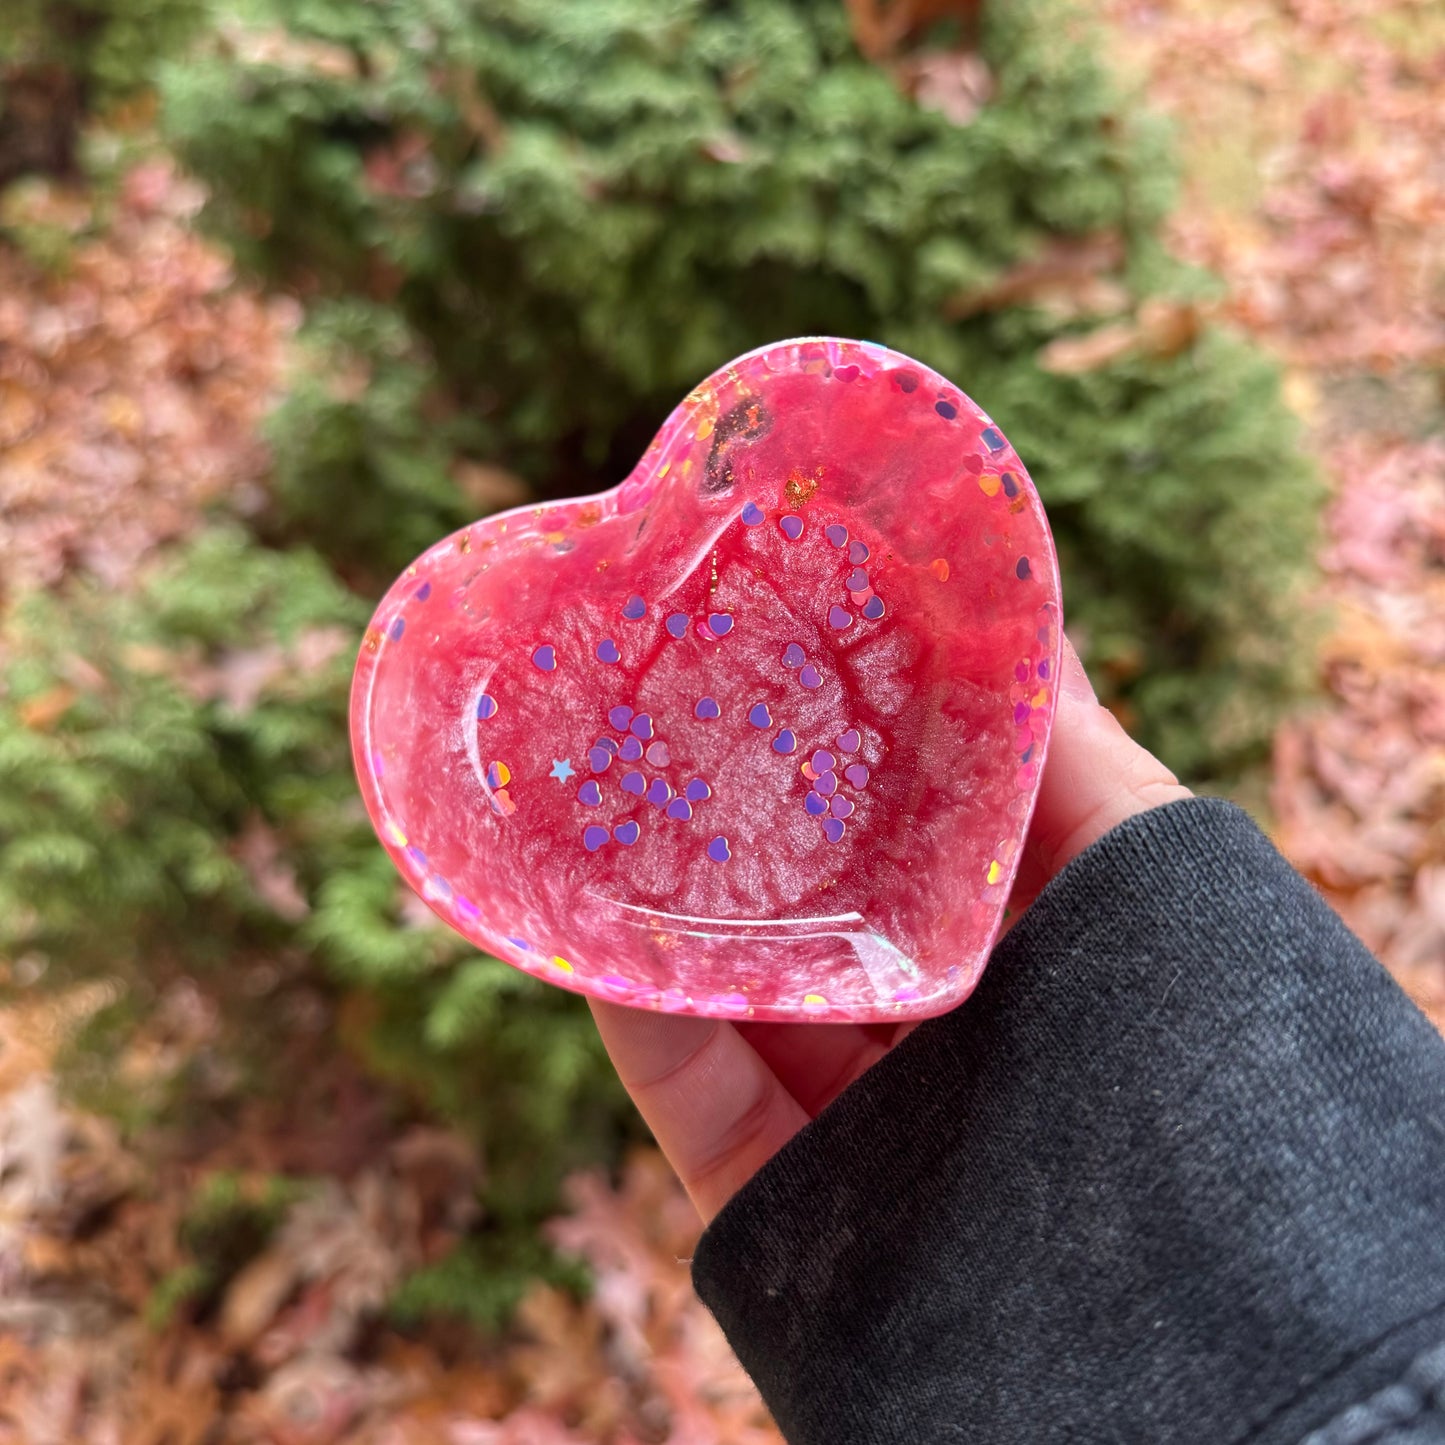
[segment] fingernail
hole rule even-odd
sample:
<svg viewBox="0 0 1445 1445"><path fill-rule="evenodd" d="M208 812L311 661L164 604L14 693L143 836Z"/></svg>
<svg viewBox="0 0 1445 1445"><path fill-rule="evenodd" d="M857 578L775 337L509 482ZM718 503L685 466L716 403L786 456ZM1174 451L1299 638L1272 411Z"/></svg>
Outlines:
<svg viewBox="0 0 1445 1445"><path fill-rule="evenodd" d="M1067 636L1062 639L1063 656L1060 689L1063 695L1075 702L1097 705L1097 697L1086 672Z"/></svg>

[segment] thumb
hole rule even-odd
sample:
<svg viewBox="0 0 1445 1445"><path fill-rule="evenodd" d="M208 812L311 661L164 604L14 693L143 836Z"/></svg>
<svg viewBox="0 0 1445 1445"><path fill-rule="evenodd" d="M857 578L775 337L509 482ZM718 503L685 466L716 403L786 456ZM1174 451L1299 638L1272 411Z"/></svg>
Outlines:
<svg viewBox="0 0 1445 1445"><path fill-rule="evenodd" d="M1067 863L1123 820L1144 810L1193 796L1161 762L1131 739L1114 716L1100 704L1073 647L1065 637L1057 709L1035 809L1011 902L1011 912L1022 908Z"/></svg>

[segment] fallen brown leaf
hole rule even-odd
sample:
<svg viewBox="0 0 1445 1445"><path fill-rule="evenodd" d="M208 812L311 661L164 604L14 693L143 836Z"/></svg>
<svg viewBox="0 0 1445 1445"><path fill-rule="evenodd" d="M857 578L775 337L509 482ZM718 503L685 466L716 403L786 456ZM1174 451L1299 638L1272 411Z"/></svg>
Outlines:
<svg viewBox="0 0 1445 1445"><path fill-rule="evenodd" d="M1128 302L1127 294L1114 276L1126 258L1123 238L1116 233L1108 232L1086 237L1061 237L1051 240L1037 256L1012 266L992 283L951 297L943 306L943 314L950 320L961 320L980 313L1024 305L1040 306L1067 317L1123 310Z"/></svg>
<svg viewBox="0 0 1445 1445"><path fill-rule="evenodd" d="M221 1341L230 1350L248 1350L269 1326L295 1289L301 1277L301 1262L292 1251L272 1248L255 1257L236 1274L227 1288L220 1308L218 1329Z"/></svg>
<svg viewBox="0 0 1445 1445"><path fill-rule="evenodd" d="M909 40L935 22L947 18L956 18L972 25L976 18L980 0L845 0L855 44L865 57L875 62L889 59Z"/></svg>

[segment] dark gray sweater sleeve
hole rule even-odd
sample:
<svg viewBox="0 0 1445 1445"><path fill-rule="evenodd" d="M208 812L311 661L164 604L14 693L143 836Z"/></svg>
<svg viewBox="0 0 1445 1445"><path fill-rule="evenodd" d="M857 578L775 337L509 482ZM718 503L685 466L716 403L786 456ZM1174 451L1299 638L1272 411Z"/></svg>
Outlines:
<svg viewBox="0 0 1445 1445"><path fill-rule="evenodd" d="M923 1025L788 1144L723 1210L699 1242L693 1278L793 1445L1137 1445L1439 1445L1445 1428L1445 1044L1384 971L1239 810L1218 800L1192 800L1142 815L1114 830L1059 875L1000 945L975 995L955 1012Z"/></svg>

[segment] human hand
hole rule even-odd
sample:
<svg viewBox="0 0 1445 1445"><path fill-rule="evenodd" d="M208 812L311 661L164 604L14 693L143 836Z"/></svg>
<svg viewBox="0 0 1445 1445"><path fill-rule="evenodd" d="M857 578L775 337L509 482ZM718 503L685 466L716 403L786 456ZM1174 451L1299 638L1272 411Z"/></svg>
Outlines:
<svg viewBox="0 0 1445 1445"><path fill-rule="evenodd" d="M600 1032L618 1074L706 1222L711 1220L726 1202L785 1142L917 1024L840 1025L729 1022L640 1011L593 999L591 1005ZM1034 813L1010 901L1015 917L1070 859L1131 815L1190 795L1166 768L1132 740L1097 700L1076 654L1065 639L1057 714Z"/></svg>

